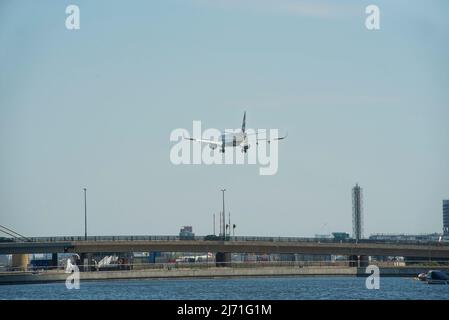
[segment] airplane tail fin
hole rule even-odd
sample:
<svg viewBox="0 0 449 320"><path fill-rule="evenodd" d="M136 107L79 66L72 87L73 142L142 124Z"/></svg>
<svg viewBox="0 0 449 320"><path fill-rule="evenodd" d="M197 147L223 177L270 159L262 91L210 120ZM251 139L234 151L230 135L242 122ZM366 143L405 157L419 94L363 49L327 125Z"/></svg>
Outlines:
<svg viewBox="0 0 449 320"><path fill-rule="evenodd" d="M242 128L241 128L243 133L245 132L246 126L246 112L245 110L242 124Z"/></svg>

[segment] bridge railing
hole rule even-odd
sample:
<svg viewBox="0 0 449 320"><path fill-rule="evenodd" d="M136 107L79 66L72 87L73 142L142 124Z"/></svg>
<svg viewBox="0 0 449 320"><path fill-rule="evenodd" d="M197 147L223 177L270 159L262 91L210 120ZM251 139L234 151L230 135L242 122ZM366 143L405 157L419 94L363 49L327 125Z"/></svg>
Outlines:
<svg viewBox="0 0 449 320"><path fill-rule="evenodd" d="M276 242L291 242L314 243L364 243L371 244L375 243L384 244L399 244L422 245L434 245L449 246L449 241L446 240L441 242L436 240L379 240L363 239L359 240L351 239L320 238L300 237L275 237L253 236L227 236L225 241L253 241ZM134 235L128 236L124 235L122 236L89 236L86 238L83 236L68 236L46 237L29 237L27 242L56 242L87 241L172 241L189 240L193 241L218 240L224 240L217 237L212 239L211 236L197 236L190 238L171 235ZM25 241L9 238L0 238L0 242L23 242Z"/></svg>

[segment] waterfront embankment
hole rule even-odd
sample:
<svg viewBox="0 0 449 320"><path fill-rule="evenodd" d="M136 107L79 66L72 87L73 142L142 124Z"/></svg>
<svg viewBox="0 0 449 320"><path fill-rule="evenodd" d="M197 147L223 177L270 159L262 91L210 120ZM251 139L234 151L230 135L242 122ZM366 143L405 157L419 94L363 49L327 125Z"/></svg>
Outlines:
<svg viewBox="0 0 449 320"><path fill-rule="evenodd" d="M80 272L80 281L99 281L129 279L159 279L182 278L221 278L242 277L311 276L368 276L366 268L348 267L330 267L332 266L310 267L277 266L272 267L235 268L231 267L192 268L158 269L115 271L104 271ZM0 284L15 284L46 283L66 281L68 274L61 270L54 271L34 272L5 272L0 274ZM380 267L380 276L403 277L416 277L420 272L425 272L436 267ZM448 272L449 267L442 267L441 270Z"/></svg>

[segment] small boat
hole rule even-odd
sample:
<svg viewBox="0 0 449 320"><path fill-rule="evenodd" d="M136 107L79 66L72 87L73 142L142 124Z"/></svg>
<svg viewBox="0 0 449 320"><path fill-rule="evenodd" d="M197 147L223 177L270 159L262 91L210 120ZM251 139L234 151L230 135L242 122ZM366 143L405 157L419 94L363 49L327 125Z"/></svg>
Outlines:
<svg viewBox="0 0 449 320"><path fill-rule="evenodd" d="M428 284L449 284L449 275L439 270L432 270L427 273L426 278Z"/></svg>
<svg viewBox="0 0 449 320"><path fill-rule="evenodd" d="M422 281L426 281L427 279L427 273L423 272L425 273L420 273L418 276L418 280Z"/></svg>

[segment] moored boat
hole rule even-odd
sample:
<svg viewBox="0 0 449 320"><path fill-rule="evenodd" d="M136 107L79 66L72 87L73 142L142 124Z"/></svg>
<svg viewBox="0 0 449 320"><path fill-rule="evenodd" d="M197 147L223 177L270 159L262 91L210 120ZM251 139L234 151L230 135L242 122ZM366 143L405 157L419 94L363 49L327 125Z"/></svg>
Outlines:
<svg viewBox="0 0 449 320"><path fill-rule="evenodd" d="M426 281L427 279L427 273L423 272L424 273L420 273L417 278L418 278L418 280L422 281Z"/></svg>
<svg viewBox="0 0 449 320"><path fill-rule="evenodd" d="M426 280L428 284L449 284L449 275L439 270L432 270L428 272L426 276Z"/></svg>

